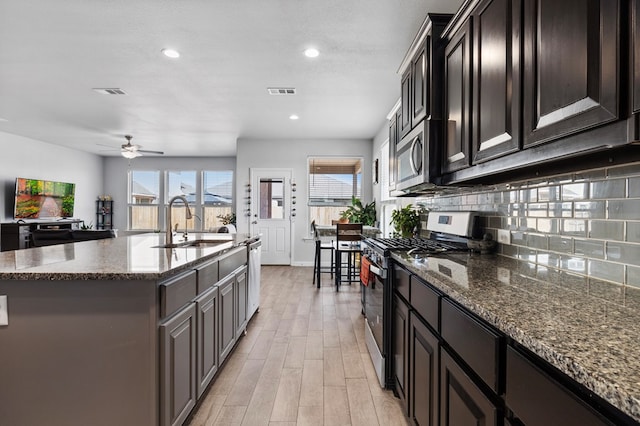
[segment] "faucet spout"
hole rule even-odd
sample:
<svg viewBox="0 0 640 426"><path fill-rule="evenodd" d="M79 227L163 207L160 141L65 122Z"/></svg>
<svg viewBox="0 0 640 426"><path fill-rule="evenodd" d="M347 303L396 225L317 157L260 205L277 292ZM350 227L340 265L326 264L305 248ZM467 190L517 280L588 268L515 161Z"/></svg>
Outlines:
<svg viewBox="0 0 640 426"><path fill-rule="evenodd" d="M166 246L170 247L174 245L173 240L172 219L172 215L171 210L174 202L178 200L182 200L185 205L186 211L186 220L190 220L193 216L190 209L188 204L188 200L182 195L178 195L171 198L168 204L166 214L166 227L165 225L166 233ZM185 221L185 231L187 226Z"/></svg>

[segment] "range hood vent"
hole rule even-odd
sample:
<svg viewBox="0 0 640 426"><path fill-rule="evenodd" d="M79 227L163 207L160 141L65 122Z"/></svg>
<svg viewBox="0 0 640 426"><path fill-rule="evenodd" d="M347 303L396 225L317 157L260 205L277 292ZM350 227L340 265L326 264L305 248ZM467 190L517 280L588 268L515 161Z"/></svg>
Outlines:
<svg viewBox="0 0 640 426"><path fill-rule="evenodd" d="M294 88L267 88L269 94L272 95L295 95L296 93L296 89Z"/></svg>
<svg viewBox="0 0 640 426"><path fill-rule="evenodd" d="M94 88L92 89L98 93L108 95L127 95L125 91L119 88Z"/></svg>

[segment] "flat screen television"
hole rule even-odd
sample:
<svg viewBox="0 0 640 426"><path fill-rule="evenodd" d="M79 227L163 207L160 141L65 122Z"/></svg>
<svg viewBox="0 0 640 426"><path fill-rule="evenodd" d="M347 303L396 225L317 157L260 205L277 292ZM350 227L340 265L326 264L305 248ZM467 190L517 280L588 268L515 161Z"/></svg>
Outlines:
<svg viewBox="0 0 640 426"><path fill-rule="evenodd" d="M33 179L16 178L14 219L21 219L69 218L73 217L75 197L75 184L69 183L50 181Z"/></svg>

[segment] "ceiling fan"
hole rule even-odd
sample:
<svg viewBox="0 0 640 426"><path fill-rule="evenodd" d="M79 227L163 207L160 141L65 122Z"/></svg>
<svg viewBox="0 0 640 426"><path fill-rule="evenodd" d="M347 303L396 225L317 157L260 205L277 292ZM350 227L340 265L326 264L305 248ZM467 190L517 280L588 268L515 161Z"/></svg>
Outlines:
<svg viewBox="0 0 640 426"><path fill-rule="evenodd" d="M144 154L153 154L162 155L165 153L161 151L143 150L141 146L131 143L132 137L131 135L124 135L125 139L128 140L126 144L121 145L121 155L126 158L131 159L135 158Z"/></svg>

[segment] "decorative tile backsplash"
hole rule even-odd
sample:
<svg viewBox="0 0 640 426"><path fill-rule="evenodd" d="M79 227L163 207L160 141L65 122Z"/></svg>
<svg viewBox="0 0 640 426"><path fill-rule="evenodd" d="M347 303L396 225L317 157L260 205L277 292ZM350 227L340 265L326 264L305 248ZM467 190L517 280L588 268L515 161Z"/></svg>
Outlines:
<svg viewBox="0 0 640 426"><path fill-rule="evenodd" d="M536 265L541 277L555 270L569 273L586 282L590 287L597 288L599 281L606 281L640 288L640 162L629 165L581 171L537 180L531 180L499 185L447 189L445 193L417 198L416 204L428 210L474 210L482 212L483 227L497 240L498 229L509 230L511 244L499 244L499 254L528 261Z"/></svg>

